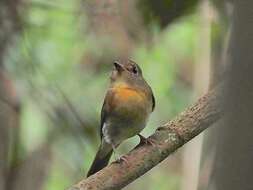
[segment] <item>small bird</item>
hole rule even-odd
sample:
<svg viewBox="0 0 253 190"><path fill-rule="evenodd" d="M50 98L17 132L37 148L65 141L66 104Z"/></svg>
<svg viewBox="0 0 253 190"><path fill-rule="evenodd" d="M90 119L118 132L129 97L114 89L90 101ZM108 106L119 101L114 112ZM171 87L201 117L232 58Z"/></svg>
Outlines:
<svg viewBox="0 0 253 190"><path fill-rule="evenodd" d="M155 109L155 99L151 88L143 77L141 69L133 60L123 60L120 62L114 62L114 66L110 78L111 80L110 85L105 97L101 113L101 122L100 129L101 143L94 160L88 172L87 177L95 173L105 167L108 163L113 151L125 140L136 135L140 137L141 142L149 143L149 140L139 134L145 127L150 114Z"/></svg>

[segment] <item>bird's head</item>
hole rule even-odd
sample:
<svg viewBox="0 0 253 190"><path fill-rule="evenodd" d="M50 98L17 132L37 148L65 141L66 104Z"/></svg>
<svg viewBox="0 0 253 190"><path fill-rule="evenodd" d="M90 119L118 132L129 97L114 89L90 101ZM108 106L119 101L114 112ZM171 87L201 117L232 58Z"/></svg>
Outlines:
<svg viewBox="0 0 253 190"><path fill-rule="evenodd" d="M138 64L131 60L127 60L123 61L116 61L112 64L114 64L113 69L111 75L111 82L114 83L124 83L128 85L132 85L141 84L144 80L143 76L142 75L142 71Z"/></svg>

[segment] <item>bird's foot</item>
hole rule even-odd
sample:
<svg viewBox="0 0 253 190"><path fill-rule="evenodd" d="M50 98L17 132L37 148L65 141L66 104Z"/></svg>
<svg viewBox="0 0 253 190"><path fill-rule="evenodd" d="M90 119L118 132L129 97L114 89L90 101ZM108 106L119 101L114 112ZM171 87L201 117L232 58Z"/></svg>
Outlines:
<svg viewBox="0 0 253 190"><path fill-rule="evenodd" d="M128 163L127 156L125 155L120 156L116 151L116 146L112 145L114 156L114 160L116 160L112 163L121 163L122 162L127 164L128 166Z"/></svg>
<svg viewBox="0 0 253 190"><path fill-rule="evenodd" d="M128 158L126 155L123 155L119 157L113 162L116 163L123 163L127 165L129 165Z"/></svg>
<svg viewBox="0 0 253 190"><path fill-rule="evenodd" d="M119 162L123 162L127 164L128 166L128 156L124 155L123 155L119 158Z"/></svg>
<svg viewBox="0 0 253 190"><path fill-rule="evenodd" d="M138 134L138 135L140 139L140 144L139 142L140 146L142 144L150 144L152 146L156 146L157 143L155 139L152 139L148 137L149 138L146 138L140 134Z"/></svg>

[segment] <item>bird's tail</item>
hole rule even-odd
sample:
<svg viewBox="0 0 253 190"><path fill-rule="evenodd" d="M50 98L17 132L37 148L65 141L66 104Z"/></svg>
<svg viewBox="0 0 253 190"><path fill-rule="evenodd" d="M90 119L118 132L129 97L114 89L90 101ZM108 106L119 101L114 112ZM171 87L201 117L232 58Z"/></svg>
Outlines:
<svg viewBox="0 0 253 190"><path fill-rule="evenodd" d="M102 141L98 151L97 152L93 162L87 174L87 178L88 177L93 174L104 168L106 166L107 166L113 151L111 145L103 142Z"/></svg>

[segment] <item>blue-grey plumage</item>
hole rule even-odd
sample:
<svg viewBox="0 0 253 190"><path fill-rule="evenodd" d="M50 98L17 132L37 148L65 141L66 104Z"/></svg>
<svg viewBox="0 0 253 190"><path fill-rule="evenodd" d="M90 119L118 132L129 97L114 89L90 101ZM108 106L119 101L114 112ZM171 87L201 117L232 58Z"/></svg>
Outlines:
<svg viewBox="0 0 253 190"><path fill-rule="evenodd" d="M140 133L146 125L148 119L150 114L154 109L155 105L155 101L151 87L147 83L143 77L142 72L139 66L135 62L128 60L122 63L116 62L114 64L114 68L111 75L111 83L106 95L105 98L101 113L101 128L100 132L101 138L101 144L91 167L89 171L87 177L95 173L100 170L108 164L111 155L113 150L123 141Z"/></svg>

